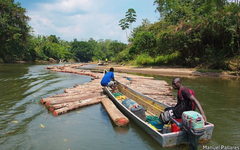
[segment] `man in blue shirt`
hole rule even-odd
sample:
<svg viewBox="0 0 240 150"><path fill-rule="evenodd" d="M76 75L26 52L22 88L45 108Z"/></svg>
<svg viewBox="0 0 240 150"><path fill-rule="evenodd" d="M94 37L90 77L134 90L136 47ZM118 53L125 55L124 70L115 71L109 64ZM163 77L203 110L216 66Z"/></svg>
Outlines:
<svg viewBox="0 0 240 150"><path fill-rule="evenodd" d="M104 76L101 81L101 85L104 86L110 87L111 88L113 93L114 93L115 87L115 80L114 75L113 71L114 73L114 68L110 68L110 71L104 75Z"/></svg>

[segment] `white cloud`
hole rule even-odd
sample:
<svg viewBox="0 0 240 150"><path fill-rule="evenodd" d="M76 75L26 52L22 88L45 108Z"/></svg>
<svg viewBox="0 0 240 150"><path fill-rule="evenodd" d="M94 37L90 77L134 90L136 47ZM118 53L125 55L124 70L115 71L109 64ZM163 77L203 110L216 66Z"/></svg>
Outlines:
<svg viewBox="0 0 240 150"><path fill-rule="evenodd" d="M126 32L121 30L122 29L118 26L119 20L123 18L128 8L132 7L129 3L125 3L120 1L104 0L54 0L47 3L38 3L34 9L28 9L28 14L31 19L30 24L33 28L35 30L35 34L46 35L50 35L52 34L57 36L64 40L72 41L75 37L79 40L83 39L87 40L92 37L96 40L103 39L108 39L117 40L127 43ZM140 14L141 13L137 13L139 21L143 18L139 18ZM147 9L144 11L149 12ZM120 8L124 6L126 8ZM121 4L121 7L118 5ZM137 26L135 23L135 27Z"/></svg>
<svg viewBox="0 0 240 150"><path fill-rule="evenodd" d="M92 10L97 9L96 5L94 4L98 3L93 1L93 0L55 0L55 3L49 3L39 4L39 5L43 10L51 12L57 12L68 13L81 12L86 13L91 11Z"/></svg>

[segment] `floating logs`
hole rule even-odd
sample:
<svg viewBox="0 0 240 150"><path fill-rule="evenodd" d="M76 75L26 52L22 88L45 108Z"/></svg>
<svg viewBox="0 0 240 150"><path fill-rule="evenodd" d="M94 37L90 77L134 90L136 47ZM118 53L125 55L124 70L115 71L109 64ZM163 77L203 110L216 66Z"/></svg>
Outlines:
<svg viewBox="0 0 240 150"><path fill-rule="evenodd" d="M128 118L123 115L117 108L110 99L102 99L102 101L101 101L109 115L113 121L117 126L126 126L129 122Z"/></svg>
<svg viewBox="0 0 240 150"><path fill-rule="evenodd" d="M76 69L84 64L68 64L70 65L58 66L52 66L44 68L53 71L67 73L72 73L80 75L86 75L91 76L92 80L88 83L85 83L80 85L76 85L71 88L64 89L64 93L54 95L41 99L41 103L45 105L47 109L49 109L56 116L78 108L99 103L102 102L113 122L118 126L125 126L129 121L116 107L103 93L102 87L100 84L103 74L97 72L93 72L89 70ZM176 99L175 101L172 93L172 89L166 81L160 80L156 80L152 77L146 77L123 73L119 73L115 72L114 75L116 80L117 80L131 88L137 91L162 103L172 106L176 105Z"/></svg>
<svg viewBox="0 0 240 150"><path fill-rule="evenodd" d="M97 87L87 87L80 89L82 88L77 88L65 89L64 92L67 93L87 93L85 92L92 93L98 93L103 91L101 90L103 89L99 88L99 86ZM86 89L91 89L91 91L86 91Z"/></svg>
<svg viewBox="0 0 240 150"><path fill-rule="evenodd" d="M103 98L104 97L99 98L101 97L96 97L94 98L90 98L85 100L73 102L74 103L68 103L68 105L66 105L66 106L59 109L56 109L53 113L53 115L57 116L58 115L63 114L67 112L75 109L78 108L85 106L91 105L95 104L100 103Z"/></svg>
<svg viewBox="0 0 240 150"><path fill-rule="evenodd" d="M88 99L91 99L91 98L96 99L101 99L107 96L104 95L102 96L97 96L89 98L91 97L89 96L90 97L82 100L81 100L69 102L66 102L55 104L46 105L46 109L47 108L51 111L53 111L57 109L58 109L72 105L80 103Z"/></svg>
<svg viewBox="0 0 240 150"><path fill-rule="evenodd" d="M70 96L64 97L56 97L46 98L42 99L42 104L46 103L45 104L46 106L51 105L63 103L70 102L78 101L83 100L90 98L96 97L100 95L101 94L95 93L97 94L93 94L85 93L87 94L77 95Z"/></svg>

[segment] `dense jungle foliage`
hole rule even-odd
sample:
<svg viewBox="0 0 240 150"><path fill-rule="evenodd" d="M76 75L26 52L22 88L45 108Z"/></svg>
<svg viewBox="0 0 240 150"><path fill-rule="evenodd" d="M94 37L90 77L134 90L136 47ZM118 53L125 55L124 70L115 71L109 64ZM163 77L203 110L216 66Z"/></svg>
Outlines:
<svg viewBox="0 0 240 150"><path fill-rule="evenodd" d="M148 20L143 20L142 25L134 29L132 38L128 39L132 42L130 47L122 52L116 57L118 62L123 60L127 61L136 60L136 63L140 65L177 65L193 67L197 66L215 69L236 69L240 69L239 61L240 57L240 48L239 44L240 36L240 6L236 3L231 3L221 0L157 0L154 3L157 7L156 11L160 13L161 17L161 21L150 24Z"/></svg>
<svg viewBox="0 0 240 150"><path fill-rule="evenodd" d="M77 38L70 42L62 40L54 35L47 36L41 35L37 36L33 35L33 29L27 24L30 19L26 14L26 9L22 8L20 3L15 3L14 0L0 0L0 51L0 62L32 61L47 61L51 58L59 62L68 61L79 61L84 62L102 60L108 59L112 60L115 54L125 49L127 45L124 43L119 42L115 40L100 40L96 41L91 38L87 41L77 41Z"/></svg>
<svg viewBox="0 0 240 150"><path fill-rule="evenodd" d="M119 26L124 30L130 29L129 35L127 35L129 44L127 44L112 40L95 40L91 38L87 41L78 41L74 38L71 42L62 40L55 35L45 36L40 35L36 36L32 34L33 29L28 25L29 17L25 15L26 11L19 3L15 3L14 0L0 0L0 24L1 28L0 33L0 62L31 61L46 60L52 58L58 61L82 61L80 62L103 60L107 59L119 63L130 63L140 65L164 65L194 67L217 69L230 69L234 70L239 69L240 49L239 43L240 35L240 8L238 2L232 2L225 0L155 0L156 12L160 14L159 22L151 23L146 19L142 19L142 25L132 29L132 23L136 22L137 13L132 7L127 11L125 17L119 21Z"/></svg>

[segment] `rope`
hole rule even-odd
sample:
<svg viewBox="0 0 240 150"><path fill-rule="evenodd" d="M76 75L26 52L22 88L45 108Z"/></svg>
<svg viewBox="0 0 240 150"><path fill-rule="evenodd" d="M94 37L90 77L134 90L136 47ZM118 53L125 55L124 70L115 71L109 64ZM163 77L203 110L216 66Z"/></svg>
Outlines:
<svg viewBox="0 0 240 150"><path fill-rule="evenodd" d="M115 97L117 100L123 100L127 99L126 96L119 96Z"/></svg>
<svg viewBox="0 0 240 150"><path fill-rule="evenodd" d="M112 93L114 97L120 96L124 94L122 93Z"/></svg>
<svg viewBox="0 0 240 150"><path fill-rule="evenodd" d="M161 112L163 112L163 109L157 107L151 104L149 103L151 102L147 102L138 95L134 94L130 91L127 91L128 93L137 98L145 103L149 104L150 105L154 108L160 111ZM119 87L120 85L122 89L126 91L126 89L124 89L122 85L119 84Z"/></svg>

